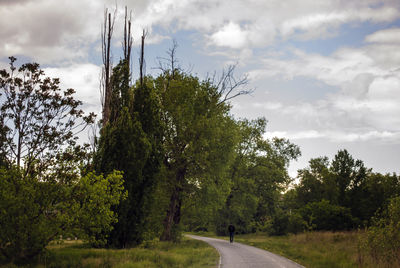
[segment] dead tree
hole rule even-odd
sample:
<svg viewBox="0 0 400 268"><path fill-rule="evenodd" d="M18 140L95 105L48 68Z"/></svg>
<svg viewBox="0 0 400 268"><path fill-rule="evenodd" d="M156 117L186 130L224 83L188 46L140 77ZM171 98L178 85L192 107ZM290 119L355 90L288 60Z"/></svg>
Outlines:
<svg viewBox="0 0 400 268"><path fill-rule="evenodd" d="M158 66L159 67L155 68L160 70L164 73L170 72L171 78L174 79L174 75L180 68L178 65L178 60L176 57L176 52L178 47L178 43L174 38L171 48L170 48L166 51L167 57L157 57L158 61Z"/></svg>
<svg viewBox="0 0 400 268"><path fill-rule="evenodd" d="M144 74L145 68L144 51L144 45L145 39L147 35L147 30L146 32L143 28L143 33L141 39L141 52L139 61L140 77L140 85L143 86L144 79L145 73Z"/></svg>
<svg viewBox="0 0 400 268"><path fill-rule="evenodd" d="M115 9L113 17L110 12L109 14L107 9L105 9L104 14L104 22L102 26L101 36L102 44L102 54L103 66L101 75L100 90L101 94L102 110L102 124L103 126L109 121L111 109L110 110L112 93L111 80L112 65L111 52L111 42L115 19L116 11Z"/></svg>
<svg viewBox="0 0 400 268"><path fill-rule="evenodd" d="M128 19L128 11L126 6L125 5L125 10L124 29L124 36L123 47L124 59L127 63L130 68L130 65L131 53L133 40L131 33L131 27L132 11L130 11Z"/></svg>

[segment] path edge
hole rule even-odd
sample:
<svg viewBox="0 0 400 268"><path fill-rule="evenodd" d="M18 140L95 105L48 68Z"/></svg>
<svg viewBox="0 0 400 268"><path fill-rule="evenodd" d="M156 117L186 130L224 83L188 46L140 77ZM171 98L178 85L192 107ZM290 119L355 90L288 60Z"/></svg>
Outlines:
<svg viewBox="0 0 400 268"><path fill-rule="evenodd" d="M196 235L185 234L185 237L189 237L189 238L201 241L207 244L217 250L217 251L219 255L219 260L217 268L221 268L222 258L222 256L219 250L215 247L207 242L200 239L196 238Z"/></svg>

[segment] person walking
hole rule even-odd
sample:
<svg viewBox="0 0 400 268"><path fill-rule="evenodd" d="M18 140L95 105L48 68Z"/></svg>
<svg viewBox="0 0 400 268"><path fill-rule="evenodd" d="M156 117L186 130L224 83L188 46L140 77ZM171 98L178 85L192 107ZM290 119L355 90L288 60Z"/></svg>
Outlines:
<svg viewBox="0 0 400 268"><path fill-rule="evenodd" d="M233 243L233 241L235 229L234 225L230 224L228 227L228 229L230 236L230 243Z"/></svg>

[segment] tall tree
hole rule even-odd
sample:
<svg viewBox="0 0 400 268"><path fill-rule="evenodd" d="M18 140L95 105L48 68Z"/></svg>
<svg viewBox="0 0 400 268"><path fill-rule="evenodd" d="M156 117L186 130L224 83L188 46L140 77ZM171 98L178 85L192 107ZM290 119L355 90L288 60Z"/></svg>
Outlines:
<svg viewBox="0 0 400 268"><path fill-rule="evenodd" d="M354 160L347 150L339 150L332 161L331 168L332 173L335 175L335 180L337 184L339 193L338 194L338 201L339 205L344 206L348 206L350 201L349 191L354 191L361 186L361 184L366 177L367 172L369 172L364 165L363 161L359 160Z"/></svg>
<svg viewBox="0 0 400 268"><path fill-rule="evenodd" d="M119 220L116 224L109 241L110 246L123 247L139 244L143 239L147 228L148 217L154 189L157 182L157 176L161 163L161 137L160 105L154 87L154 80L141 77L139 82L131 87L130 52L132 40L130 34L130 22L127 18L127 10L125 10L124 47L124 57L112 71L110 82L111 94L110 109L108 123L104 125L100 132L99 146L95 158L96 170L107 174L116 169L124 172L124 186L128 191L128 197L115 209L119 216ZM141 41L144 47L144 35Z"/></svg>
<svg viewBox="0 0 400 268"><path fill-rule="evenodd" d="M163 163L166 169L165 175L168 185L169 202L163 224L164 229L160 240L172 240L177 238L184 198L194 189L201 189L203 184L213 181L217 183L224 178L223 174L231 157L235 143L235 125L229 114L229 106L225 104L220 104L220 95L217 87L208 81L201 81L197 78L176 69L170 72L165 72L156 79L156 86L161 95L162 111L162 117L165 127L163 138L163 145L165 150Z"/></svg>
<svg viewBox="0 0 400 268"><path fill-rule="evenodd" d="M263 118L251 121L245 120L239 121L240 131L240 142L236 149L235 158L229 170L229 177L231 181L231 189L224 206L220 209L216 224L217 233L221 234L225 234L229 223L236 224L238 232L248 232L255 231L256 225L261 226L275 215L275 211L278 201L279 194L291 180L287 173L287 168L288 164L291 159L296 159L300 153L299 148L295 145L286 140L281 139L265 140L263 137L267 121Z"/></svg>

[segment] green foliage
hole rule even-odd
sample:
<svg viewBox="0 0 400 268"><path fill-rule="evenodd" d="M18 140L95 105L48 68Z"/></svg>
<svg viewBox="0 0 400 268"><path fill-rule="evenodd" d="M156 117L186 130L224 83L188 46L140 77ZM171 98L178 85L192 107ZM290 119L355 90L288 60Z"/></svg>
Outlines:
<svg viewBox="0 0 400 268"><path fill-rule="evenodd" d="M114 172L105 177L88 173L89 159L88 145L77 145L75 135L93 121L95 115L84 116L83 111L79 109L81 102L74 99L74 89L68 89L62 92L59 87L60 79L44 77L44 73L35 62L22 65L18 70L14 65L16 59L11 56L10 71L0 70L0 86L2 95L0 99L0 223L2 231L0 235L0 256L10 261L26 261L43 251L48 243L60 235L67 233L84 232L85 238L92 242L96 241L97 245L103 244L117 217L110 208L115 206L124 198L121 174Z"/></svg>
<svg viewBox="0 0 400 268"><path fill-rule="evenodd" d="M52 181L44 181L34 177L24 177L22 172L15 168L7 169L1 168L0 173L0 227L2 231L0 235L0 252L2 256L11 261L26 261L41 253L50 241L67 232L72 232L77 229L84 231L84 236L88 241L95 242L99 245L103 244L116 219L116 215L111 211L111 207L116 205L123 197L122 176L118 173L112 173L106 178L90 173L77 181L66 183L56 183Z"/></svg>
<svg viewBox="0 0 400 268"><path fill-rule="evenodd" d="M291 159L296 159L300 153L299 148L287 140L281 139L265 140L263 137L266 125L266 120L262 118L253 121L243 120L238 122L240 137L240 142L237 147L234 160L230 167L228 177L231 181L231 189L224 206L220 209L215 221L215 227L218 234L226 234L228 225L232 223L236 226L236 230L240 233L244 233L253 232L259 229L265 230L271 228L276 230L271 232L281 233L281 220L287 219L287 216L280 218L277 211L278 200L281 192L291 180L287 173L287 165Z"/></svg>
<svg viewBox="0 0 400 268"><path fill-rule="evenodd" d="M84 117L83 111L79 109L81 102L73 99L74 89L68 89L61 92L59 78L47 78L37 62L24 64L18 69L14 66L15 58L10 56L10 71L0 69L0 142L1 146L0 153L1 162L6 162L8 167L14 164L25 169L24 176L34 173L44 174L54 163L56 156L65 145L75 146L77 137L73 136L94 121L94 113Z"/></svg>
<svg viewBox="0 0 400 268"><path fill-rule="evenodd" d="M337 205L330 204L330 202L326 200L324 200L317 202L312 202L308 204L304 207L299 210L304 219L313 229L318 230L342 230L351 229L354 224L354 220L352 216L349 208L342 207Z"/></svg>
<svg viewBox="0 0 400 268"><path fill-rule="evenodd" d="M151 81L144 85L137 84L136 87L130 87L129 68L126 61L121 61L113 70L111 79L112 89L112 96L110 121L101 129L98 147L94 159L96 171L107 174L117 169L124 173L124 186L128 193L128 197L113 209L120 216L109 239L108 244L117 247L124 247L141 243L149 227L147 224L151 205L154 198L153 194L157 181L162 153L161 138L162 129L160 119L160 109L155 90Z"/></svg>
<svg viewBox="0 0 400 268"><path fill-rule="evenodd" d="M400 197L396 197L391 199L387 208L381 217L374 218L373 224L368 230L366 242L366 246L375 263L383 263L389 266L394 266L400 264Z"/></svg>
<svg viewBox="0 0 400 268"><path fill-rule="evenodd" d="M354 160L352 156L345 150L339 150L334 159L330 164L327 156L309 160L309 167L298 171L298 175L300 182L294 189L286 193L284 199L284 205L286 209L291 209L294 211L300 211L303 216L308 215L304 220L309 223L311 219L314 225L316 214L312 214L312 209L319 211L319 206L330 204L326 207L330 212L332 217L337 214L339 218L346 218L347 223L336 223L334 218L330 224L320 222L324 227L313 226L309 224L308 228L315 228L325 230L329 230L346 229L352 227L367 226L371 223L371 219L377 210L384 208L388 204L388 200L393 197L400 194L400 178L395 174L385 174L373 173L371 170L366 168L361 160ZM315 212L322 217L328 219L329 215L324 216L319 212ZM350 220L347 210L350 210Z"/></svg>
<svg viewBox="0 0 400 268"><path fill-rule="evenodd" d="M342 206L348 206L353 195L358 189L365 179L368 172L361 160L354 160L352 156L345 150L339 150L335 156L333 160L330 168L335 177L335 181L337 185L338 189L338 204Z"/></svg>
<svg viewBox="0 0 400 268"><path fill-rule="evenodd" d="M173 74L166 72L159 76L154 82L159 93L162 107L162 118L165 129L163 136L164 158L163 162L165 167L163 174L167 196L169 200L166 208L167 212L163 222L164 228L161 238L165 240L173 240L179 232L173 230L180 230L181 210L191 204L196 204L195 200L207 205L202 212L211 214L201 214L208 218L215 213L215 209L221 201L226 190L226 169L231 159L236 141L235 125L229 114L229 105L220 102L218 88L208 81L200 81L197 77L175 70Z"/></svg>
<svg viewBox="0 0 400 268"><path fill-rule="evenodd" d="M301 214L297 212L291 212L290 214L289 212L288 221L287 232L290 233L295 234L300 233L307 230L307 223L303 218Z"/></svg>

